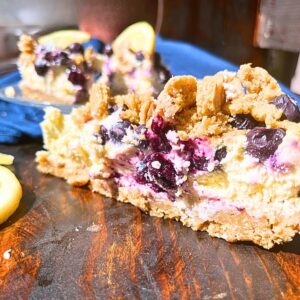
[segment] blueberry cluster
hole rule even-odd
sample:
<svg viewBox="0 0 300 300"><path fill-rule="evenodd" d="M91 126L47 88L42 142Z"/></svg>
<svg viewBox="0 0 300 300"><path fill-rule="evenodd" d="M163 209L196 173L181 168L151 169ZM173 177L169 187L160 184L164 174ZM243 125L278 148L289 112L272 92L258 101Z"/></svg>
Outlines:
<svg viewBox="0 0 300 300"><path fill-rule="evenodd" d="M37 53L37 58L35 62L35 69L36 73L40 76L45 76L51 67L65 67L68 75L68 80L73 84L81 87L77 94L77 100L86 97L87 93L86 88L86 83L87 79L85 74L88 72L94 72L89 65L85 62L80 66L74 64L74 63L70 57L71 54L79 54L83 55L84 51L83 46L78 43L74 43L67 48L63 50L58 50L48 51L43 48Z"/></svg>
<svg viewBox="0 0 300 300"><path fill-rule="evenodd" d="M190 170L194 172L197 171L208 171L209 160L207 156L206 157L204 153L200 153L196 150L198 149L198 145L204 142L205 141L201 138L197 138L193 139L190 139L186 141L182 141L180 142L183 146L183 150L182 155L185 156L185 160L191 161L190 162ZM226 157L227 153L226 147L222 147L222 148L216 150L214 157L214 161L220 164L221 160Z"/></svg>
<svg viewBox="0 0 300 300"><path fill-rule="evenodd" d="M153 119L150 130L144 125L135 126L127 120L117 122L109 130L101 124L100 129L101 144L104 145L110 140L115 143L121 143L126 134L126 130L129 129L133 131L135 136L139 137L144 136L138 139L137 146L141 160L136 167L136 173L135 177L138 183L145 184L152 188L155 192L165 192L170 193L178 188L177 180L184 175L175 170L173 162L167 158L168 154L172 149L170 142L167 138L167 133L173 129L171 125L165 122L161 116L157 115ZM185 141L178 140L180 150L176 150L182 159L190 162L189 167L189 172L204 171L208 171L209 160L204 153L200 153L197 150L202 143L205 143L206 139L196 138ZM213 159L216 167L227 154L226 146L216 150Z"/></svg>
<svg viewBox="0 0 300 300"><path fill-rule="evenodd" d="M179 174L175 169L173 163L165 156L171 151L172 147L166 136L167 132L173 128L164 121L162 117L158 115L153 119L150 130L146 130L145 135L147 143L148 141L148 146L142 150L148 149L144 153L144 157L137 166L136 177L137 182L149 185L154 190L158 192L168 192L176 190L178 186L175 179L183 176L183 174ZM199 154L197 151L198 145L202 143L203 139L199 138L197 139L190 139L187 141L179 141L181 150L178 150L178 154L183 159L190 162L189 170L192 172L199 170L203 171L207 171L209 161L205 154ZM219 162L227 155L226 147L216 150L214 160Z"/></svg>
<svg viewBox="0 0 300 300"><path fill-rule="evenodd" d="M285 135L285 130L280 128L276 129L268 128L270 129L264 128L265 124L256 120L250 115L236 115L233 120L230 124L234 127L240 129L252 129L246 134L247 139L246 152L260 161L263 162L269 158L275 153L282 141ZM286 120L294 122L300 122L300 111L298 106L294 99L287 95L280 95L269 102L274 105L279 109L283 110L282 120Z"/></svg>

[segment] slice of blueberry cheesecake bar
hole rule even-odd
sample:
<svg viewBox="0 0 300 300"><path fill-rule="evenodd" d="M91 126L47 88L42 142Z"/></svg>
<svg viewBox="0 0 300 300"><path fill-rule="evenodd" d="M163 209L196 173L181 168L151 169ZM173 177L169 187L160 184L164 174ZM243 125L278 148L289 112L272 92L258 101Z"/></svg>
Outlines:
<svg viewBox="0 0 300 300"><path fill-rule="evenodd" d="M113 95L131 93L156 96L161 92L164 86L171 76L169 69L163 63L159 53L155 51L156 35L152 26L146 22L139 22L131 25L118 35L111 45L105 45L103 63L101 82L109 86Z"/></svg>
<svg viewBox="0 0 300 300"><path fill-rule="evenodd" d="M171 74L168 68L164 65L158 52L147 52L140 50L135 50L128 45L121 48L115 47L109 44L105 46L103 60L102 75L100 79L101 82L109 86L113 95L122 94L133 93L145 95L151 95L156 96L160 93L167 81L171 78Z"/></svg>
<svg viewBox="0 0 300 300"><path fill-rule="evenodd" d="M112 96L108 87L100 83L93 85L90 102L65 116L56 108L49 108L42 124L45 150L37 152L36 159L39 171L64 178L72 185L82 186L87 185L94 191L108 197L113 197L120 201L130 203L153 216L176 219L194 230L207 231L211 236L223 238L228 241L251 241L267 249L277 244L289 241L300 231L300 112L294 100L282 92L277 82L262 68L242 65L236 73L225 71L198 80L191 76L175 76L168 81L157 99L150 96L131 94L120 96Z"/></svg>
<svg viewBox="0 0 300 300"><path fill-rule="evenodd" d="M56 48L52 45L41 45L30 36L26 35L22 35L18 44L20 54L18 64L19 70L22 78L20 87L25 97L36 100L53 103L62 103L69 104L86 102L89 98L89 91L92 85L100 74L102 63L101 57L90 47L84 50L82 45L78 43L71 44L67 48L63 49Z"/></svg>

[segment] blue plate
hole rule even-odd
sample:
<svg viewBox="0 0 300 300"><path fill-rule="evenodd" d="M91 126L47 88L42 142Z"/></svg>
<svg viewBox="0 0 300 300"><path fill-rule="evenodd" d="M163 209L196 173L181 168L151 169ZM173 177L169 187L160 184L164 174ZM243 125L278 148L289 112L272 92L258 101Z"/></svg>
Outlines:
<svg viewBox="0 0 300 300"><path fill-rule="evenodd" d="M51 102L33 100L28 98L24 97L18 83L13 83L15 84L8 85L1 88L0 89L0 99L11 103L22 105L43 109L50 106L58 108L64 113L69 113L72 109L81 106L78 104L74 104L70 105L66 104L59 104ZM7 96L5 91L8 87L12 87L14 90L14 96L12 97Z"/></svg>

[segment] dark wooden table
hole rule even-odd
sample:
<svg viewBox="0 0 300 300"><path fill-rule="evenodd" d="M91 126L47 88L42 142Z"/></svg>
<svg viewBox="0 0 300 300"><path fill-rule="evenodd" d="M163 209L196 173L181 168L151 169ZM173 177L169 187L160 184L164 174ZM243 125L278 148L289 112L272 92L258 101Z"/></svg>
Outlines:
<svg viewBox="0 0 300 300"><path fill-rule="evenodd" d="M106 199L83 188L73 188L60 179L40 174L36 170L34 159L35 151L42 147L38 144L28 144L21 146L0 146L0 151L11 153L16 156L14 168L23 185L24 194L22 202L15 215L7 222L0 226L0 299L141 299L300 299L300 237L296 237L293 242L268 251L249 243L230 244L222 240L210 237L205 233L195 232L174 221L160 219L147 216L133 206ZM11 257L4 260L3 253L11 248Z"/></svg>

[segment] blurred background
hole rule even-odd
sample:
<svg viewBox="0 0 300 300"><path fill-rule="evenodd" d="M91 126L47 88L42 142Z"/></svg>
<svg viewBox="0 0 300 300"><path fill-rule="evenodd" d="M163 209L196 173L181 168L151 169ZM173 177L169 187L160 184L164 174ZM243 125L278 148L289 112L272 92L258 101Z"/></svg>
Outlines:
<svg viewBox="0 0 300 300"><path fill-rule="evenodd" d="M26 32L37 35L61 28L78 28L88 31L105 42L110 42L127 26L137 21L144 20L150 22L161 36L168 38L186 41L199 46L214 54L222 57L236 64L251 62L255 65L266 68L274 77L291 87L294 92L300 94L300 64L298 60L300 49L300 0L161 0L105 0L0 0L0 73L2 74L14 68L17 54L16 44L18 37L22 32Z"/></svg>

